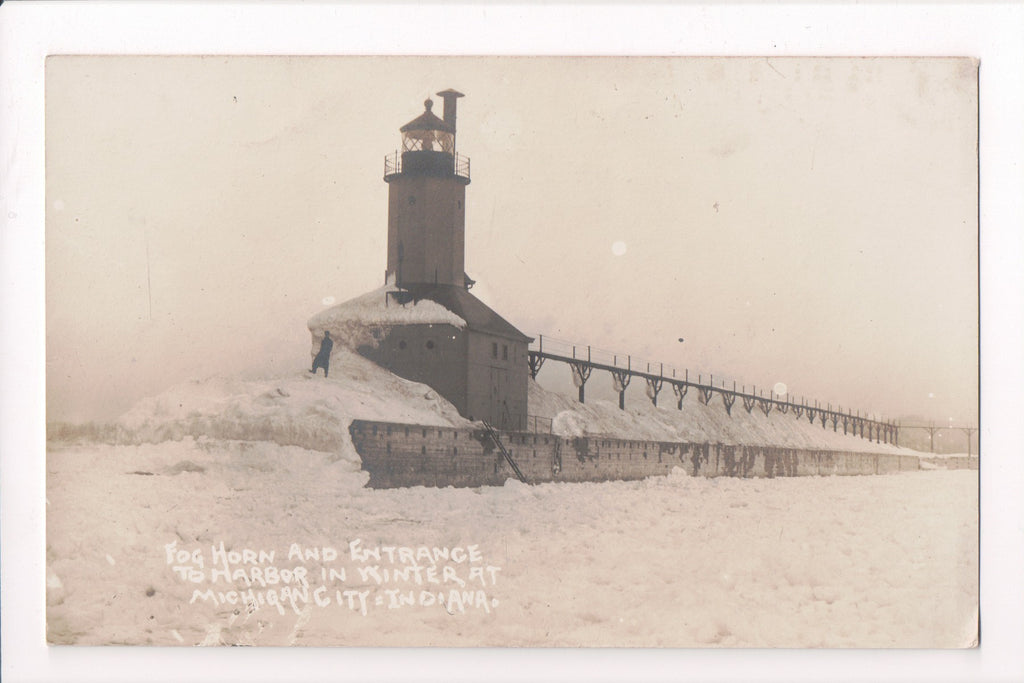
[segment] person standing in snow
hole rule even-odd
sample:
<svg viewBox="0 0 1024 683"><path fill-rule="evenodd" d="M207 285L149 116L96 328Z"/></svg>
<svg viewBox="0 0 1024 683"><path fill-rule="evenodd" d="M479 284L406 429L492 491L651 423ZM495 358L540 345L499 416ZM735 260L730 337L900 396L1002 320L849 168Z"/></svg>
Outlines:
<svg viewBox="0 0 1024 683"><path fill-rule="evenodd" d="M325 374L325 378L328 377L328 372L331 352L333 347L333 341L330 337L329 332L325 331L319 350L313 361L313 365L310 372L315 374L318 368L323 367Z"/></svg>

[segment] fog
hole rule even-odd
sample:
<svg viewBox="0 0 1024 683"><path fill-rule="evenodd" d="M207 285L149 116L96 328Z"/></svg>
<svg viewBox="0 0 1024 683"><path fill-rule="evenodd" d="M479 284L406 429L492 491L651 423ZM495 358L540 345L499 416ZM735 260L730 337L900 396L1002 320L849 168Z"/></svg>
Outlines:
<svg viewBox="0 0 1024 683"><path fill-rule="evenodd" d="M50 57L46 69L46 248L47 408L49 420L107 419L177 382L217 374L246 376L299 371L309 366L308 317L333 304L382 285L386 260L387 185L382 181L383 157L400 146L398 127L422 113L424 99L447 87L460 90L458 150L472 159L472 183L467 189L466 264L476 294L527 334L566 340L763 388L783 382L794 395L890 417L909 414L976 425L978 394L977 70L973 61L950 59L770 59L570 58ZM553 366L542 372L544 382L572 389L568 368ZM610 392L611 379L595 375L587 390Z"/></svg>

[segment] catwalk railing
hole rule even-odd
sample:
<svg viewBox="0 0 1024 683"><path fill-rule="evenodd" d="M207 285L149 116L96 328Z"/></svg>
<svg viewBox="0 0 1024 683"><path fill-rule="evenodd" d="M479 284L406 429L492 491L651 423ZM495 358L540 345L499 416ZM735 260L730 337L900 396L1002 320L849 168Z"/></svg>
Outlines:
<svg viewBox="0 0 1024 683"><path fill-rule="evenodd" d="M944 431L951 431L958 430L962 432L966 435L967 450L967 457L970 458L972 454L972 436L979 431L977 426L954 426L952 423L947 426L935 425L933 422L927 425L905 424L900 425L900 429L916 429L928 431L929 435L930 452L935 453L935 434Z"/></svg>
<svg viewBox="0 0 1024 683"><path fill-rule="evenodd" d="M469 180L470 178L470 158L457 152L449 155L451 159L451 164L446 166L446 170L453 175ZM403 153L396 150L395 152L385 155L384 164L384 178L403 173Z"/></svg>
<svg viewBox="0 0 1024 683"><path fill-rule="evenodd" d="M844 434L852 434L875 442L898 444L900 426L896 421L880 419L875 416L851 411L814 401L813 405L802 399L798 402L776 394L771 388L767 396L754 385L748 393L745 385L728 387L725 380L716 381L712 374L705 381L701 373L693 381L688 371L675 368L660 362L653 362L548 337L539 335L527 353L531 376L535 379L543 364L549 360L569 365L575 385L578 389L580 402L585 404L585 388L593 370L611 373L614 390L619 394L619 407L625 409L625 391L634 377L646 382L646 395L656 407L660 393L667 384L671 388L679 410L691 387L702 404L708 405L718 396L729 416L737 401L749 414L756 408L767 417L773 410L785 414L792 413L797 420L805 418L812 424L819 422L824 430L830 423L835 433L841 424Z"/></svg>

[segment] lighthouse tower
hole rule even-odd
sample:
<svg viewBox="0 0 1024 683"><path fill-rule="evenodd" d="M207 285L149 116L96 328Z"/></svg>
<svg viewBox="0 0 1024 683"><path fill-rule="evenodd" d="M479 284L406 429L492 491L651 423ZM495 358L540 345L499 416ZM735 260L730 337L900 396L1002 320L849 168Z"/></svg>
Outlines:
<svg viewBox="0 0 1024 683"><path fill-rule="evenodd" d="M459 155L456 149L456 102L463 94L451 89L437 93L444 101L442 119L433 113L431 99L424 101L425 112L400 128L403 148L385 159L385 181L389 184L387 280L401 287L420 285L451 285L463 287L468 283L465 273L465 190L470 181L468 158Z"/></svg>
<svg viewBox="0 0 1024 683"><path fill-rule="evenodd" d="M399 376L429 385L456 407L463 416L506 429L524 429L527 421L528 345L533 341L468 291L473 282L465 275L465 190L470 182L469 161L456 150L456 101L463 95L451 89L437 93L444 101L442 118L435 114L428 98L423 113L400 128L402 149L386 157L384 179L388 185L388 240L385 305L391 310L371 331L373 342L359 347L357 351ZM427 312L436 304L447 310L443 320ZM312 324L316 340L320 325Z"/></svg>

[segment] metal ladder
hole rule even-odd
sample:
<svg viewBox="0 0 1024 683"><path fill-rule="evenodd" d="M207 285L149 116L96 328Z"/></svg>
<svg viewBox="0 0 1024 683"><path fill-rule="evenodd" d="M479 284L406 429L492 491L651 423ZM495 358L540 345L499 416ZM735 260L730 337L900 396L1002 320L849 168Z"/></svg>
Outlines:
<svg viewBox="0 0 1024 683"><path fill-rule="evenodd" d="M522 483L527 483L525 477L513 459L511 455L501 442L499 436L492 426L486 421L481 421L489 436L500 451L505 459L511 467L518 478Z"/></svg>

